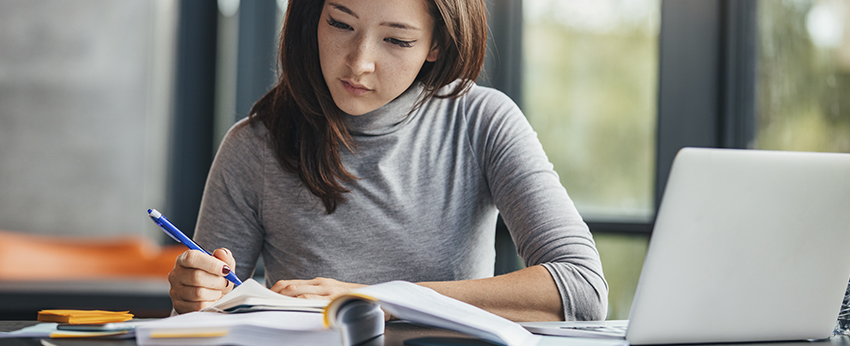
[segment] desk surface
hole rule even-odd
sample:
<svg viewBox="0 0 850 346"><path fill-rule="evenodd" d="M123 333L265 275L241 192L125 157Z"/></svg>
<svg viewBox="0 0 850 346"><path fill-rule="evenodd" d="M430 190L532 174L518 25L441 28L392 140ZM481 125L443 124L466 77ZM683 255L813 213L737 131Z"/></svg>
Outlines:
<svg viewBox="0 0 850 346"><path fill-rule="evenodd" d="M462 334L442 329L419 326L403 322L387 322L385 334L359 346L403 346L405 340L424 337L438 337L456 339L468 339L472 341L469 337ZM49 339L49 344L42 343L40 339L23 339L0 339L0 345L19 346L42 346L46 345L65 346L81 346L85 345L102 346L136 346L135 340L56 339ZM850 346L850 338L844 337L825 341L807 342L809 341L757 343L733 344L721 344L716 346ZM538 346L595 346L614 345L618 343L612 340L608 344L603 340L556 337L543 337ZM33 321L0 321L0 331L6 332L20 329L38 323ZM492 344L481 342L468 343L468 346L487 346Z"/></svg>

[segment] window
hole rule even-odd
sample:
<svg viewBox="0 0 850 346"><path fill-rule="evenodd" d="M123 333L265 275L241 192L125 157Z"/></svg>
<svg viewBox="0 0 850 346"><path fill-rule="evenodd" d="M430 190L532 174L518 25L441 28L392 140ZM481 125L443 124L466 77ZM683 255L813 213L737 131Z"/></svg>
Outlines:
<svg viewBox="0 0 850 346"><path fill-rule="evenodd" d="M647 220L655 213L653 192L658 62L658 21L660 5L658 1L588 1L534 0L524 2L524 62L522 85L524 110L540 138L564 185L584 216L589 219L630 219Z"/></svg>
<svg viewBox="0 0 850 346"><path fill-rule="evenodd" d="M760 1L758 15L759 20L758 33L760 38L757 83L757 125L755 146L762 149L839 152L850 152L850 92L850 4L846 1Z"/></svg>
<svg viewBox="0 0 850 346"><path fill-rule="evenodd" d="M131 234L161 237L161 232L145 217L144 210L165 203L165 193L169 122L171 113L171 76L177 6L170 2L137 0L116 2L104 1L46 2L12 1L0 3L0 149L0 229L32 233L66 235L105 235Z"/></svg>

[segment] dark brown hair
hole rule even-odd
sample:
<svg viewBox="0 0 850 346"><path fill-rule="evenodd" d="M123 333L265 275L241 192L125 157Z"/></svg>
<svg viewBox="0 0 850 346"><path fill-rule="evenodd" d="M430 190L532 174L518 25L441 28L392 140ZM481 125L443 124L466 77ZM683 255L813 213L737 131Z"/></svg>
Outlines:
<svg viewBox="0 0 850 346"><path fill-rule="evenodd" d="M279 44L279 77L272 89L256 102L251 109L251 124L261 122L268 130L276 157L284 170L297 174L306 187L321 200L330 215L345 198L343 194L349 191L340 183L356 179L341 163L341 148L352 150L354 144L346 126L346 115L335 104L323 77L319 61L317 31L324 0L290 0ZM487 30L484 0L428 0L431 14L434 19L434 39L439 48L439 58L434 62L425 62L416 79L425 86L420 103L432 97L458 97L469 89L479 74L484 61ZM438 90L458 79L456 87L444 95L437 95Z"/></svg>

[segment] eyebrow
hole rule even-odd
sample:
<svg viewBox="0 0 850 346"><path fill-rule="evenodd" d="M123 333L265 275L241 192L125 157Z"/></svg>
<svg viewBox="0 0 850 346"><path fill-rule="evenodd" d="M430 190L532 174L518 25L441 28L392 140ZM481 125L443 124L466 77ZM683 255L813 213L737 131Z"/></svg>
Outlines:
<svg viewBox="0 0 850 346"><path fill-rule="evenodd" d="M417 27L409 24L398 22L383 22L379 25L394 28L406 30L421 30ZM354 13L351 9L339 4L331 2L327 4L337 10L350 15L358 19L360 19L358 15Z"/></svg>
<svg viewBox="0 0 850 346"><path fill-rule="evenodd" d="M414 26L408 24L396 22L384 22L379 25L395 28L407 30L420 30L420 29Z"/></svg>
<svg viewBox="0 0 850 346"><path fill-rule="evenodd" d="M348 8L342 5L335 3L328 3L328 5L340 11L348 14L355 17L355 18L360 19L358 15Z"/></svg>

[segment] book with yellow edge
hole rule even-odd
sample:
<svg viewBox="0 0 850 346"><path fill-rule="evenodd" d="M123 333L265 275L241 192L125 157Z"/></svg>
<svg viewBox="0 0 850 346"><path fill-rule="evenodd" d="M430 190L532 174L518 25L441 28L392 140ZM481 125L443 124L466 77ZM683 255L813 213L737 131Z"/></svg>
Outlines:
<svg viewBox="0 0 850 346"><path fill-rule="evenodd" d="M122 322L130 320L135 316L127 311L114 311L92 310L64 310L57 309L53 310L42 310L38 312L37 320L41 322L53 322L73 324L98 324L118 322Z"/></svg>

